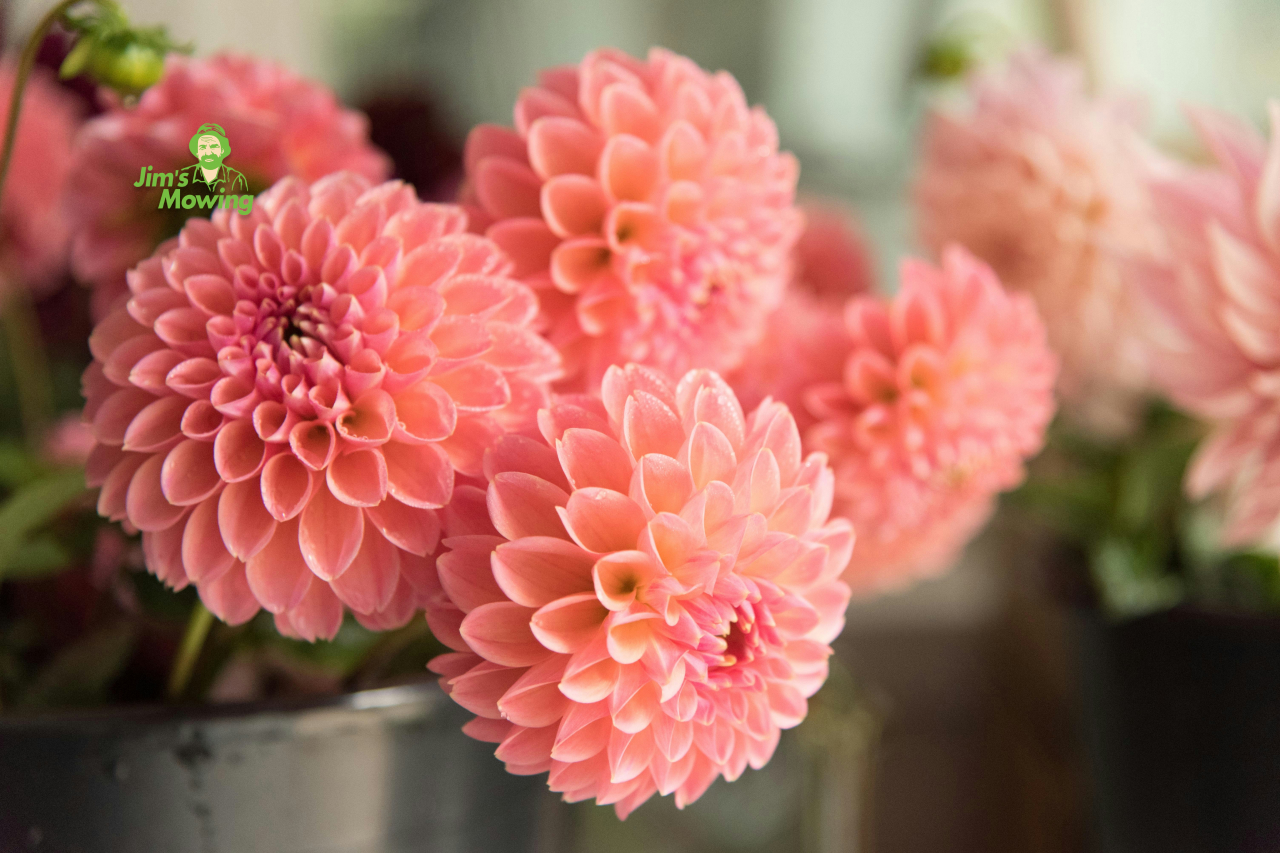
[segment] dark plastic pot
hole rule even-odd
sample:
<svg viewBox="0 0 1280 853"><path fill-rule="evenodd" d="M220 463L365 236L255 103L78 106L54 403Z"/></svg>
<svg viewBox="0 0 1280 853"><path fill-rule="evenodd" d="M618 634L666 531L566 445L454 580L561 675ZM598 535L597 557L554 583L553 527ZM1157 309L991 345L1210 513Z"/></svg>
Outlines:
<svg viewBox="0 0 1280 853"><path fill-rule="evenodd" d="M308 704L125 709L70 715L0 718L0 850L10 853L418 853L445 851L534 851L541 842L539 820L553 814L542 777L512 777L492 755L493 745L470 740L459 728L471 716L451 702L433 684L371 690Z"/></svg>
<svg viewBox="0 0 1280 853"><path fill-rule="evenodd" d="M1084 732L1091 768L1096 823L1101 853L1274 853L1280 849L1280 620L1176 610L1113 624L1092 613L1077 620L1080 643Z"/></svg>

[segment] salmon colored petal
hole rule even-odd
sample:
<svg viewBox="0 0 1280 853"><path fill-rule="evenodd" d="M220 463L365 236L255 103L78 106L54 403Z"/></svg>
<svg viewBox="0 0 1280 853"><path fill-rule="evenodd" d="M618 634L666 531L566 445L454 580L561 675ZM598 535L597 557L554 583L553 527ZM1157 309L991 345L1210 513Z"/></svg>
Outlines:
<svg viewBox="0 0 1280 853"><path fill-rule="evenodd" d="M323 580L331 581L342 575L354 560L364 538L364 515L361 509L342 502L325 487L318 489L300 516L298 547L310 570Z"/></svg>

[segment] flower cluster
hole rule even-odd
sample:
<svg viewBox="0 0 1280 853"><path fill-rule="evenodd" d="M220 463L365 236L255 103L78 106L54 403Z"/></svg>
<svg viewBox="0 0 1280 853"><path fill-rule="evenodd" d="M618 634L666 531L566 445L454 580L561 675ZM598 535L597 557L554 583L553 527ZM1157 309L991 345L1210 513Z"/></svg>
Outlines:
<svg viewBox="0 0 1280 853"><path fill-rule="evenodd" d="M528 428L547 399L546 384L558 372L558 356L531 327L538 307L533 292L507 276L512 264L490 241L465 232L465 214L457 207L419 203L412 189L396 182L374 186L358 175L339 172L310 186L290 177L263 194L248 217L227 208L187 222L175 244L129 273L130 298L101 321L90 342L95 359L83 381L97 444L88 462L90 484L100 486L99 511L141 529L149 569L176 589L193 583L211 612L236 624L267 608L283 633L313 639L334 636L346 607L372 628L400 626L425 602L440 526L437 511L451 499L456 472L479 476L484 452L504 430Z"/></svg>
<svg viewBox="0 0 1280 853"><path fill-rule="evenodd" d="M1029 293L1035 299L1062 364L1058 390L1067 411L1092 428L1115 433L1126 429L1145 384L1146 367L1137 314L1116 257L1150 250L1154 239L1143 185L1130 149L1139 111L1127 100L1092 100L1085 95L1082 70L1070 62L1031 51L1015 54L1001 73L980 76L973 88L973 108L967 116L936 112L929 119L915 191L918 225L923 242L935 251L957 242L991 265L1007 287Z"/></svg>
<svg viewBox="0 0 1280 853"><path fill-rule="evenodd" d="M1021 482L1023 459L1038 451L1052 413L1056 359L1047 346L1045 331L1028 296L1006 293L990 269L958 246L945 250L941 269L914 260L903 263L900 292L890 301L866 295L849 301L844 319L850 341L841 381L811 385L806 400L818 422L806 434L806 445L830 456L835 473L836 513L851 519L860 536L846 578L856 591L876 591L945 569L989 514L996 494Z"/></svg>
<svg viewBox="0 0 1280 853"><path fill-rule="evenodd" d="M540 438L506 436L487 459L488 492L471 494L437 564L439 591L427 610L435 634L457 651L431 663L454 699L478 716L464 729L474 737L498 743L497 754L515 774L549 773L550 786L570 800L596 799L624 816L655 793L674 794L679 807L693 801L720 775L730 780L770 759L781 730L798 724L827 673L828 644L841 630L850 589L839 579L853 547L853 532L846 520L829 521L833 476L821 453L802 457L800 436L786 407L767 402L746 417L729 387L712 371L691 371L674 387L656 372L630 365L608 369L598 398L567 397L539 415Z"/></svg>
<svg viewBox="0 0 1280 853"><path fill-rule="evenodd" d="M524 90L515 108L515 130L485 124L472 131L465 150L468 184L465 194L474 229L482 231L511 254L523 279L539 290L548 336L563 354L576 391L593 388L610 365L633 361L654 365L674 376L694 367L731 370L763 333L767 315L780 301L788 276L789 253L799 231L800 215L792 204L798 169L793 157L778 152L777 129L761 109L749 109L738 83L726 73L708 74L687 59L657 48L643 61L609 49L591 53L578 66L545 71L536 87Z"/></svg>
<svg viewBox="0 0 1280 853"><path fill-rule="evenodd" d="M389 160L368 143L366 121L361 114L342 108L329 90L276 64L262 60L222 53L205 60L170 55L162 78L132 106L119 101L83 126L75 142L68 208L74 218L73 269L79 279L93 287L96 313L101 316L126 293L125 273L167 239L176 235L190 211L157 209L161 191L136 188L140 173L149 165L156 172L173 171L191 164L189 141L194 130L209 121L219 124L235 148L231 159L256 194L288 175L310 182L340 170L356 172L371 180L383 180L389 173Z"/></svg>

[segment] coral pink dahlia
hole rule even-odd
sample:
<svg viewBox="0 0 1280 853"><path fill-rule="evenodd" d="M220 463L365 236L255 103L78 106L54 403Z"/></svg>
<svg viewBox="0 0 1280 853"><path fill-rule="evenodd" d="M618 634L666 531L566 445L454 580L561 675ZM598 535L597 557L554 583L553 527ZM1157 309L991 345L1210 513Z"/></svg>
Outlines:
<svg viewBox="0 0 1280 853"><path fill-rule="evenodd" d="M944 569L987 516L994 495L1019 483L1023 476L1023 459L1038 451L1052 414L1056 359L1047 347L1045 331L1028 296L1006 293L990 269L957 246L945 250L941 269L914 260L903 263L901 291L890 302L863 296L848 303L846 321L851 340L842 381L811 387L808 402L820 422L808 431L806 444L830 456L835 473L835 512L850 519L861 535L845 578L855 590L875 591Z"/></svg>
<svg viewBox="0 0 1280 853"><path fill-rule="evenodd" d="M915 193L918 226L924 243L935 251L955 241L991 265L1006 286L1033 296L1063 367L1058 386L1065 413L1096 430L1115 433L1127 428L1145 385L1146 375L1138 318L1115 255L1148 251L1155 240L1147 201L1129 143L1136 134L1138 111L1132 101L1094 99L1086 96L1082 71L1071 62L1032 51L1015 54L1002 73L980 76L973 88L973 108L967 116L937 112L929 118Z"/></svg>
<svg viewBox="0 0 1280 853"><path fill-rule="evenodd" d="M162 189L135 188L142 168L152 166L154 172L173 172L194 163L189 147L191 136L202 125L211 121L222 126L232 149L226 163L244 174L253 194L290 175L309 182L343 169L376 181L388 177L391 162L369 143L365 116L342 107L328 89L269 61L223 53L204 60L170 55L162 79L144 93L136 105L114 104L102 115L86 123L77 138L70 197L74 225L73 266L77 277L95 288L95 307L99 316L126 291L125 272L148 255L164 240L175 235L192 211L157 209Z"/></svg>
<svg viewBox="0 0 1280 853"><path fill-rule="evenodd" d="M16 281L39 295L58 282L65 271L70 232L62 197L70 169L72 137L79 119L79 110L73 98L59 88L47 72L37 67L28 81L0 212L0 295ZM6 59L0 66L0 115L7 115L15 77L13 64Z"/></svg>
<svg viewBox="0 0 1280 853"><path fill-rule="evenodd" d="M843 307L846 299L872 289L874 277L871 253L852 215L832 203L804 203L804 229L793 251L793 274L781 304L768 318L768 333L748 351L741 365L725 376L745 408L753 408L769 397L788 406L803 436L814 420L803 401L809 385L840 380L849 343L843 320Z"/></svg>
<svg viewBox="0 0 1280 853"><path fill-rule="evenodd" d="M707 74L686 58L655 48L644 61L607 49L590 54L577 66L544 71L537 87L524 90L515 106L515 131L486 124L473 130L466 147L467 186L463 198L473 211L472 224L510 252L523 279L541 290L548 337L560 348L579 387L595 388L608 365L634 361L651 364L676 377L693 366L730 370L761 335L765 317L779 303L788 274L788 256L801 222L793 203L798 168L793 157L779 153L776 128L763 110L749 108L736 81L728 73Z"/></svg>
<svg viewBox="0 0 1280 853"><path fill-rule="evenodd" d="M782 729L799 724L827 674L828 643L841 631L849 589L839 578L853 546L853 529L843 520L828 521L833 477L821 453L802 458L798 433L786 407L770 402L745 418L732 391L715 373L690 371L675 388L651 369L630 365L606 371L602 400L569 397L538 414L542 440L507 435L487 458L488 492L468 495L437 563L439 591L426 610L437 636L457 651L431 663L456 702L478 715L464 730L474 737L499 744L496 754L515 774L549 773L549 786L571 801L594 798L625 816L655 793L674 794L678 807L694 801L720 775L730 780L770 759Z"/></svg>
<svg viewBox="0 0 1280 853"><path fill-rule="evenodd" d="M1167 253L1161 261L1137 260L1132 267L1135 279L1153 311L1152 362L1155 381L1177 404L1214 423L1214 431L1198 451L1188 475L1187 487L1196 498L1221 489L1228 495L1226 538L1233 545L1261 541L1275 549L1280 540L1280 369L1280 157L1280 102L1270 103L1271 141L1263 140L1251 126L1208 110L1192 113L1199 133L1217 161L1217 168L1191 168L1163 160L1153 163L1150 186Z"/></svg>
<svg viewBox="0 0 1280 853"><path fill-rule="evenodd" d="M187 222L173 247L143 262L128 275L132 297L100 322L90 341L95 360L85 374L86 410L98 441L87 466L91 485L100 486L99 511L141 529L149 569L174 588L194 583L207 607L227 622L240 623L266 607L283 633L310 639L334 636L346 607L375 629L404 624L432 589L430 561L440 528L437 512L451 497L456 472L480 477L484 451L504 428L531 428L538 408L547 402L546 383L558 371L558 355L531 327L538 307L531 289L507 277L512 264L491 242L465 232L465 213L458 207L420 203L410 188L396 181L374 186L356 174L338 173L309 186L289 177L261 196L248 217L227 209Z"/></svg>

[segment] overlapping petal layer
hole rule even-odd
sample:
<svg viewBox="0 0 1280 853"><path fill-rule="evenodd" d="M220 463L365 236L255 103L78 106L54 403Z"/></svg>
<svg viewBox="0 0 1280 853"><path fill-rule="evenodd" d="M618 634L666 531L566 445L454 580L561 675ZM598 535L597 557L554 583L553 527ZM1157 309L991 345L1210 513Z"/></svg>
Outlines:
<svg viewBox="0 0 1280 853"><path fill-rule="evenodd" d="M1155 244L1148 203L1131 151L1139 111L1131 102L1087 97L1081 71L1075 64L1036 52L1015 53L1001 73L978 77L972 92L972 109L966 116L937 112L929 118L915 191L917 224L923 242L936 252L949 243L960 243L992 266L1005 286L1033 296L1062 365L1058 389L1065 413L1093 429L1113 433L1129 428L1147 378L1140 324L1115 256L1149 251Z"/></svg>
<svg viewBox="0 0 1280 853"><path fill-rule="evenodd" d="M232 149L225 163L244 174L254 194L289 175L311 182L337 171L352 171L377 182L390 173L390 160L370 144L364 115L341 107L330 90L273 62L230 54L194 59L170 54L163 77L132 106L118 103L84 125L76 139L69 208L74 220L73 265L77 276L95 289L95 311L100 318L126 290L125 272L152 253L160 242L175 235L191 211L157 209L162 189L135 188L144 167L151 166L156 173L177 171L194 163L189 147L191 135L208 121L222 126Z"/></svg>
<svg viewBox="0 0 1280 853"><path fill-rule="evenodd" d="M456 473L480 477L484 452L505 429L530 429L560 363L555 350L532 329L538 305L531 289L507 277L512 263L493 243L466 231L461 208L420 203L410 188L396 181L378 185L352 173L338 173L310 185L289 177L265 192L248 217L227 209L187 222L175 243L129 272L130 298L99 323L90 341L95 361L85 373L86 416L98 442L88 462L90 485L100 486L99 511L141 529L149 569L175 589L194 583L207 607L228 623L243 622L263 607L273 613L281 632L310 639L334 636L346 607L375 629L404 624L429 593L440 526L437 510L450 501Z"/></svg>
<svg viewBox="0 0 1280 853"><path fill-rule="evenodd" d="M431 662L453 699L478 716L464 728L471 736L498 744L496 755L516 774L549 773L549 786L572 801L594 798L624 816L655 793L674 794L679 807L695 800L719 775L731 780L770 759L781 729L796 725L806 716L806 701L826 679L829 644L841 630L850 590L840 579L854 541L847 521L829 520L833 477L821 453L802 458L799 434L786 407L769 402L745 417L733 393L715 373L692 370L674 388L655 371L633 365L607 370L600 399L565 397L539 414L540 439L507 435L486 458L487 492L462 486L446 520L446 551L437 562L437 592L426 609L434 634L456 651Z"/></svg>
<svg viewBox="0 0 1280 853"><path fill-rule="evenodd" d="M946 568L991 511L993 496L1023 479L1023 459L1038 451L1052 414L1056 359L1047 346L1045 331L1028 296L1005 292L990 269L957 246L945 250L941 269L914 260L903 263L900 293L891 300L859 296L846 306L846 328L851 340L841 381L813 386L807 402L819 422L806 433L806 446L829 455L835 474L835 513L851 520L861 536L845 577L856 592L875 592Z"/></svg>
<svg viewBox="0 0 1280 853"><path fill-rule="evenodd" d="M656 48L642 61L613 50L594 51L577 66L551 69L521 95L515 108L515 130L485 124L473 130L467 144L464 201L473 212L472 227L483 231L514 257L519 275L540 291L549 337L562 352L578 389L597 387L607 366L632 361L651 364L676 377L694 366L730 370L761 335L766 315L779 303L788 274L788 256L801 222L793 203L798 168L792 156L779 153L776 128L762 110L749 108L736 81L727 73L708 74L687 59Z"/></svg>

